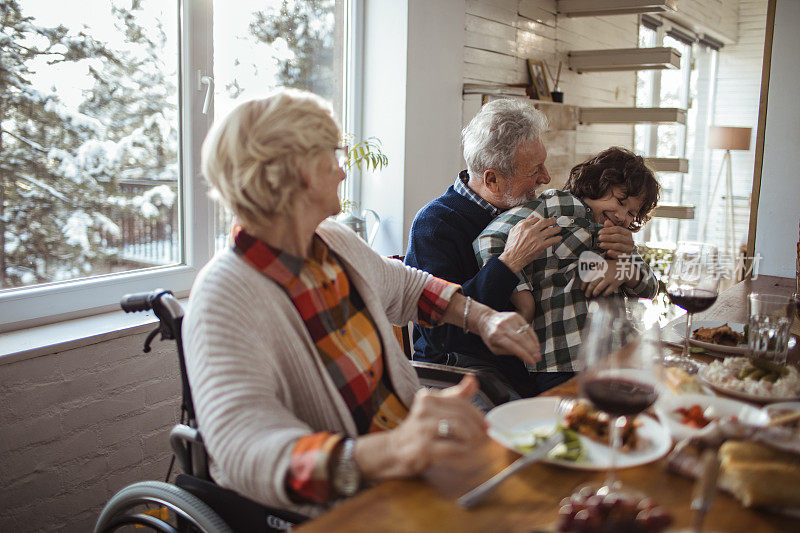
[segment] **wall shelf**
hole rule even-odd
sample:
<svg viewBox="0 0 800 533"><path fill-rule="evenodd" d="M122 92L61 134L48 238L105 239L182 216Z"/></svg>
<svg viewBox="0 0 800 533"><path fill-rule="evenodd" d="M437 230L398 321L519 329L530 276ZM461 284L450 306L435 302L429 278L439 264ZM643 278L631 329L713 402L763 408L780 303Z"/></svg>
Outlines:
<svg viewBox="0 0 800 533"><path fill-rule="evenodd" d="M688 159L682 158L667 158L645 157L645 163L649 168L655 172L669 172L686 173L688 172L689 164Z"/></svg>
<svg viewBox="0 0 800 533"><path fill-rule="evenodd" d="M611 71L672 69L680 68L681 55L676 49L668 47L658 47L654 48L639 48L577 51L568 51L568 64L569 68L579 73L586 72Z"/></svg>
<svg viewBox="0 0 800 533"><path fill-rule="evenodd" d="M677 11L677 0L557 0L556 5L557 13L569 17L601 16L608 15L654 13L667 13Z"/></svg>
<svg viewBox="0 0 800 533"><path fill-rule="evenodd" d="M668 123L686 124L686 109L672 108L629 108L603 107L587 108L581 107L579 119L582 124L602 123L613 124L632 124L649 123L653 124Z"/></svg>
<svg viewBox="0 0 800 533"><path fill-rule="evenodd" d="M476 94L481 95L490 95L504 97L517 97L528 98L528 94L526 89L527 85L518 84L514 85L502 84L492 84L464 83L462 89L462 95Z"/></svg>
<svg viewBox="0 0 800 533"><path fill-rule="evenodd" d="M685 220L691 220L695 218L695 206L691 205L683 205L667 203L661 203L656 206L652 214L652 217L657 218L665 218Z"/></svg>

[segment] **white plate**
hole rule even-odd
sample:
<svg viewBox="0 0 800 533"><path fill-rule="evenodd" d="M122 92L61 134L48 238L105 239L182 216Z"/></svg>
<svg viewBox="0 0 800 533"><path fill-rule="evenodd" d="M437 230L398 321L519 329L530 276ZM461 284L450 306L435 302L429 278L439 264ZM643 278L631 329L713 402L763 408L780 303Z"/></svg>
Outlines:
<svg viewBox="0 0 800 533"><path fill-rule="evenodd" d="M489 427L489 435L502 445L514 451L521 452L514 446L514 436L540 429L551 429L561 422L555 414L560 398L546 397L517 400L501 405L491 410L486 417ZM658 460L668 452L672 444L669 432L665 427L651 417L642 415L638 417L642 424L638 429L639 441L639 449L618 454L617 468L625 468L643 465ZM611 451L609 447L591 440L580 434L580 439L585 451L585 459L580 462L544 459L545 462L573 469L586 470L605 470L610 467Z"/></svg>
<svg viewBox="0 0 800 533"><path fill-rule="evenodd" d="M781 402L785 402L800 399L800 396L767 396L751 394L744 392L727 388L712 382L705 377L705 373L708 367L704 367L698 372L698 376L701 381L716 391L728 396L756 403L763 404Z"/></svg>
<svg viewBox="0 0 800 533"><path fill-rule="evenodd" d="M788 402L783 402L773 403L766 406L762 409L768 416L772 417L774 413L780 413L784 411L800 411L800 402L796 401L790 401Z"/></svg>
<svg viewBox="0 0 800 533"><path fill-rule="evenodd" d="M688 438L701 436L713 430L714 425L710 424L703 428L693 428L680 422L680 415L675 414L675 410L679 408L689 408L694 405L699 405L704 411L709 408L713 409L712 417L722 419L733 416L743 423L758 426L764 426L769 420L769 416L762 410L734 399L696 394L686 394L682 395L661 395L654 406L660 420L668 429L676 441Z"/></svg>
<svg viewBox="0 0 800 533"><path fill-rule="evenodd" d="M749 349L746 343L741 343L736 346L728 346L705 342L694 339L690 337L689 341L691 345L703 348L710 351L721 352L732 355L749 355ZM686 322L685 317L680 320L673 322L671 326L672 331L683 340L686 334ZM710 328L715 328L725 324L725 322L713 321L693 320L692 327L693 331L701 327ZM741 334L744 330L744 324L732 322L727 322L733 331Z"/></svg>

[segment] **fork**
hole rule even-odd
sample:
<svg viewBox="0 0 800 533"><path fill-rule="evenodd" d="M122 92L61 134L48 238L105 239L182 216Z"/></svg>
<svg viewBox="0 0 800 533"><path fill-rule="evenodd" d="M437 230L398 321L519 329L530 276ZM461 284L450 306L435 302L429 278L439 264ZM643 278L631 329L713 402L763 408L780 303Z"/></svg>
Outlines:
<svg viewBox="0 0 800 533"><path fill-rule="evenodd" d="M523 455L498 473L459 498L456 503L467 509L473 508L498 486L515 473L544 457L556 446L563 442L563 435L561 431L554 430L554 432L531 451ZM575 403L573 398L561 398L555 409L556 418L561 418L572 409Z"/></svg>

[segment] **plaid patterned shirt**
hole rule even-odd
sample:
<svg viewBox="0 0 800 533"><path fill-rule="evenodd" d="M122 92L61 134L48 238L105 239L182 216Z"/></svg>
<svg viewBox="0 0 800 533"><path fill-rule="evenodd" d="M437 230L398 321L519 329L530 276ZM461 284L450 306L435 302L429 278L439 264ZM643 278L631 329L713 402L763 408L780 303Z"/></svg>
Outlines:
<svg viewBox="0 0 800 533"><path fill-rule="evenodd" d="M494 216L500 215L501 211L497 208L485 200L469 188L468 184L469 176L467 170L463 170L459 174L454 183L454 190L459 194L470 200L489 212Z"/></svg>
<svg viewBox="0 0 800 533"><path fill-rule="evenodd" d="M598 232L603 226L595 222L590 208L578 198L565 191L552 189L544 192L535 200L505 212L491 222L472 244L479 264L483 266L490 257L502 254L511 227L532 214L541 218L555 217L561 228L562 243L548 249L519 273L520 281L516 291L529 290L533 292L535 304L533 325L542 345L542 360L534 366L529 367L529 371L548 372L581 370L575 364L578 347L581 343L581 333L588 311L588 302L581 288L581 281L578 275L578 258L583 251L592 251L602 256L604 252L598 245ZM641 268L641 282L635 288L621 287L623 293L634 296L653 297L657 291L657 281L651 269L635 251L630 262Z"/></svg>
<svg viewBox="0 0 800 533"><path fill-rule="evenodd" d="M372 317L359 294L351 284L339 261L319 236L314 237L311 257L304 259L279 250L249 235L240 227L234 230L234 251L252 266L284 288L303 319L320 357L353 416L359 435L394 428L407 417L408 409L395 394L390 378L384 370L383 347ZM299 499L321 502L328 501L332 497L329 476L329 458L344 436L328 432L320 432L300 437L293 448L286 484L290 492ZM418 302L420 324L438 325L452 296L460 287L434 277L427 283Z"/></svg>

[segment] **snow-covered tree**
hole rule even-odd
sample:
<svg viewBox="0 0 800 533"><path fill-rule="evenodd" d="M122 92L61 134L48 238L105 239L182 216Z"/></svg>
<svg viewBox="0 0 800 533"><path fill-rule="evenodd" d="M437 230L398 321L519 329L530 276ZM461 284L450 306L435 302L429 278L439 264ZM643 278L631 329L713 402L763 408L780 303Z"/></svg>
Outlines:
<svg viewBox="0 0 800 533"><path fill-rule="evenodd" d="M307 90L319 95L329 100L333 99L335 86L334 75L334 0L283 0L279 9L256 12L249 27L250 33L259 40L269 44L286 53L276 54L275 59L279 65L279 85Z"/></svg>
<svg viewBox="0 0 800 533"><path fill-rule="evenodd" d="M69 220L74 215L80 219L82 213L90 217L100 209L103 187L90 172L85 172L74 161L83 155L79 149L87 141L97 136L99 123L75 110L67 110L60 102L57 94L43 90L32 83L31 63L45 59L48 65L94 58L114 60L110 51L83 32L71 32L63 26L52 28L38 26L32 18L24 15L17 0L5 0L0 7L0 166L0 252L0 287L55 279L57 268L70 261L70 274L80 273L94 253L84 240L74 240L77 219ZM58 159L52 155L70 153L70 158Z"/></svg>
<svg viewBox="0 0 800 533"><path fill-rule="evenodd" d="M118 250L108 241L120 233L116 220L126 211L137 209L146 217L143 198L126 199L119 196L119 179L176 177L177 124L175 99L167 97L176 90L163 73L164 37L160 27L150 28L155 38L135 22L142 2L134 0L125 8L114 6L113 14L126 42L123 50L114 50L85 33L60 26L53 28L38 25L33 17L25 16L17 0L4 0L0 5L0 193L0 287L26 285L107 272ZM79 62L87 65L95 83L82 104L72 109L60 99L57 90L35 85L35 70L45 64ZM157 196L164 203L173 201L175 193Z"/></svg>

